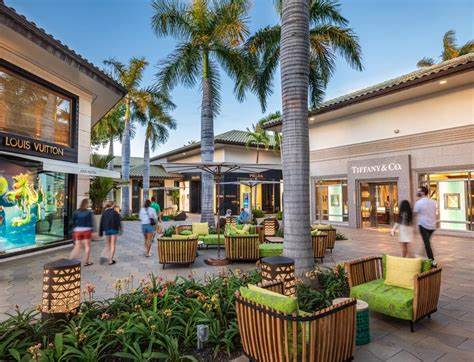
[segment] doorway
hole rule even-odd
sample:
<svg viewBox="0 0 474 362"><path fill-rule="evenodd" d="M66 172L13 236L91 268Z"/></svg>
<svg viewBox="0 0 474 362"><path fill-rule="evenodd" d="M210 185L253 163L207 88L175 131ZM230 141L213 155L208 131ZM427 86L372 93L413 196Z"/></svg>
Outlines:
<svg viewBox="0 0 474 362"><path fill-rule="evenodd" d="M398 190L396 182L367 182L361 181L359 194L360 200L361 223L361 227L366 228L377 228L390 227L395 222L398 211Z"/></svg>

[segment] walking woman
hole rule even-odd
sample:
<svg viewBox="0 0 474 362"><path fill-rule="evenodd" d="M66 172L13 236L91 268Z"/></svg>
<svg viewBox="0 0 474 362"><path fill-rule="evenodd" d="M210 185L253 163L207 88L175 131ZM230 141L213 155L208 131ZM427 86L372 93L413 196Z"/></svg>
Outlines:
<svg viewBox="0 0 474 362"><path fill-rule="evenodd" d="M158 218L155 209L152 208L150 200L146 200L144 206L140 210L139 215L141 222L142 228L142 232L144 236L144 240L145 256L150 257L151 255L151 248L156 225Z"/></svg>
<svg viewBox="0 0 474 362"><path fill-rule="evenodd" d="M412 242L413 238L413 231L412 224L413 218L412 209L410 203L406 200L402 200L399 206L399 210L398 221L394 225L391 231L391 235L394 236L396 231L399 230L399 240L401 247L402 253L402 257L407 257L408 253L408 245Z"/></svg>
<svg viewBox="0 0 474 362"><path fill-rule="evenodd" d="M83 266L89 266L93 264L90 260L90 247L92 235L93 227L93 216L92 212L89 208L89 199L83 199L78 210L74 211L72 215L72 222L74 243L74 247L70 254L70 259L74 259L80 257L81 253L82 245L84 248L85 253L84 262Z"/></svg>
<svg viewBox="0 0 474 362"><path fill-rule="evenodd" d="M99 235L101 236L105 234L106 239L105 242L105 246L103 254L107 259L110 266L116 263L114 259L115 252L116 246L116 242L118 235L122 233L122 228L120 215L115 209L115 203L112 201L108 201L105 206L105 209L102 214L101 218Z"/></svg>

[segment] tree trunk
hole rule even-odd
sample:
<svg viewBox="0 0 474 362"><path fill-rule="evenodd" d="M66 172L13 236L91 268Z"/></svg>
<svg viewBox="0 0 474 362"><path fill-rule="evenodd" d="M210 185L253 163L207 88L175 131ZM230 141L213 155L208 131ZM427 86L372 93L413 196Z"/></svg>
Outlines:
<svg viewBox="0 0 474 362"><path fill-rule="evenodd" d="M144 205L144 201L148 199L149 195L150 179L150 155L149 142L149 138L145 136L144 155L144 162L143 183L143 203Z"/></svg>
<svg viewBox="0 0 474 362"><path fill-rule="evenodd" d="M204 52L203 57L202 101L201 114L201 162L214 162L214 140L213 119L212 98L210 86L210 82L208 76L208 54ZM203 171L201 174L201 222L208 222L210 227L215 227L215 222L213 206L214 200L214 180L212 175Z"/></svg>
<svg viewBox="0 0 474 362"><path fill-rule="evenodd" d="M282 152L283 178L285 183L284 196L284 218L285 228L284 255L295 260L296 275L302 276L313 267L312 248L310 232L309 171L308 100L309 62L309 15L308 0L283 0L282 13L281 52L281 76L282 98L282 131L283 135Z"/></svg>
<svg viewBox="0 0 474 362"><path fill-rule="evenodd" d="M107 166L108 170L113 171L114 169L114 158L113 160L114 154L114 139L113 135L111 135L109 141L109 152L108 150L109 157L112 157L110 161ZM114 193L112 189L107 196L108 200L114 200Z"/></svg>
<svg viewBox="0 0 474 362"><path fill-rule="evenodd" d="M130 216L130 189L129 185L130 177L130 145L131 129L130 125L131 119L130 101L128 100L126 104L125 123L124 131L122 139L122 179L126 184L122 188L122 203L121 212L122 216Z"/></svg>
<svg viewBox="0 0 474 362"><path fill-rule="evenodd" d="M256 156L256 164L260 163L259 162L259 147L257 143Z"/></svg>

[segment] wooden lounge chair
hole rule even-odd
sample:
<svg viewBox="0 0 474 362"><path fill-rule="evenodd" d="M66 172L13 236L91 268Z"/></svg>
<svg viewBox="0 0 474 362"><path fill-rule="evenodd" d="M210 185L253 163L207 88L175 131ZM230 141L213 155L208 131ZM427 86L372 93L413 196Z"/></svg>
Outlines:
<svg viewBox="0 0 474 362"><path fill-rule="evenodd" d="M158 258L159 263L163 265L163 270L166 264L184 264L191 265L195 261L197 253L198 239L196 235L183 236L179 235L175 235L172 237L161 237L157 238Z"/></svg>
<svg viewBox="0 0 474 362"><path fill-rule="evenodd" d="M356 300L350 299L343 302L312 313L298 312L289 314L275 310L268 306L243 297L238 291L236 297L236 311L239 329L244 353L251 361L268 362L297 361L320 362L335 362L352 360L355 346ZM266 289L283 295L283 284L280 280L267 285L260 285Z"/></svg>
<svg viewBox="0 0 474 362"><path fill-rule="evenodd" d="M432 313L436 312L440 293L441 279L441 267L436 267L432 268L430 259L423 261L421 270L415 277L413 282L414 286L414 290L384 284L385 275L383 257L375 256L370 256L345 263L345 270L347 274L352 296L363 300L368 303L371 310L393 317L410 321L411 332L414 332L414 324L421 319L425 317L430 317Z"/></svg>

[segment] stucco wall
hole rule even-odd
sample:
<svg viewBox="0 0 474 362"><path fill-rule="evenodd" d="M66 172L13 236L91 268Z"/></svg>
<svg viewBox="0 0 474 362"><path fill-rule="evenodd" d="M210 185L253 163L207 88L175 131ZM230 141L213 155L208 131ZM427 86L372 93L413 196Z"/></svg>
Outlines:
<svg viewBox="0 0 474 362"><path fill-rule="evenodd" d="M310 137L310 150L316 150L358 143L391 138L448 128L464 126L473 124L473 111L474 85L470 85L432 94L432 95L413 99L367 111L313 125L311 125L309 133ZM400 133L394 133L397 129Z"/></svg>

